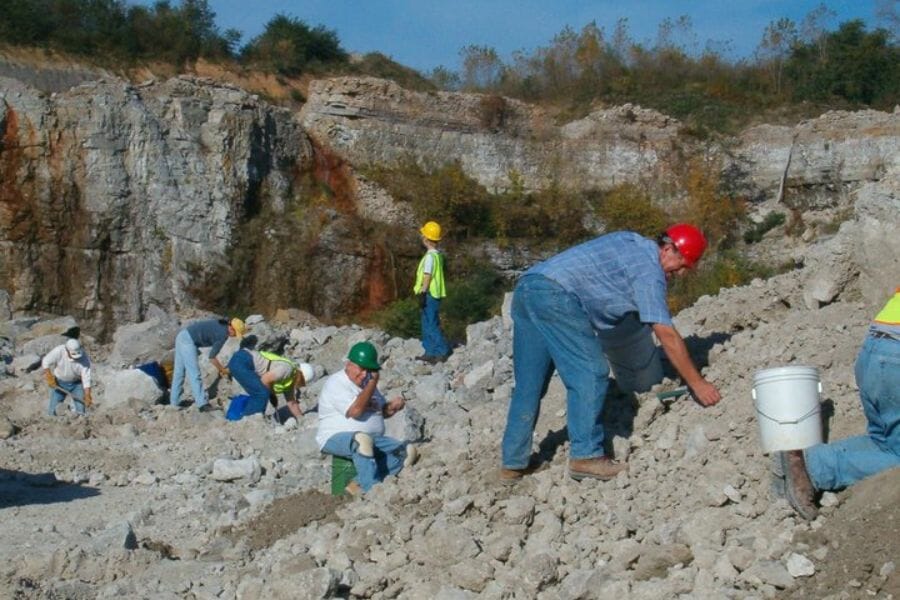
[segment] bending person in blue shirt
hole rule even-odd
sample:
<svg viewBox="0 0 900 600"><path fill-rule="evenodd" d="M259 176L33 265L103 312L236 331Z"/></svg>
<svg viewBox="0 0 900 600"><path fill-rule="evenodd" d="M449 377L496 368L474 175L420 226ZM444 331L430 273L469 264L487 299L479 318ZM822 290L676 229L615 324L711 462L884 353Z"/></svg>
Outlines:
<svg viewBox="0 0 900 600"><path fill-rule="evenodd" d="M668 278L692 268L702 255L708 242L698 228L680 223L669 227L656 241L632 232L618 232L604 235L563 252L531 268L519 280L512 300L514 383L502 445L501 482L513 484L529 472L533 433L542 400L555 368L567 388L567 423L570 442L569 476L577 478L611 479L628 467L604 455L604 433L601 415L608 384L609 369L601 334L634 317L654 331L670 361L702 406L714 405L722 398L717 388L704 379L692 361L683 340L673 325L666 300Z"/></svg>
<svg viewBox="0 0 900 600"><path fill-rule="evenodd" d="M209 360L222 376L228 376L228 371L216 357L229 337L242 337L248 328L241 319L234 318L230 320L222 319L210 319L194 322L181 329L176 337L174 365L170 397L170 404L178 407L185 375L191 387L196 407L203 412L214 410L209 405L204 388L198 360L199 348L210 347Z"/></svg>

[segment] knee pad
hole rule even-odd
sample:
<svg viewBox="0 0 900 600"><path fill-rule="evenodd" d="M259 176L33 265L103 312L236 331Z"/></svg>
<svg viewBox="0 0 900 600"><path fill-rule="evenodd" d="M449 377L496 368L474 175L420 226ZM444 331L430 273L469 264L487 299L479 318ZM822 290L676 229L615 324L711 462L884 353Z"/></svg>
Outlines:
<svg viewBox="0 0 900 600"><path fill-rule="evenodd" d="M358 444L357 452L366 457L374 457L374 443L372 438L368 433L359 432L354 435L354 441Z"/></svg>

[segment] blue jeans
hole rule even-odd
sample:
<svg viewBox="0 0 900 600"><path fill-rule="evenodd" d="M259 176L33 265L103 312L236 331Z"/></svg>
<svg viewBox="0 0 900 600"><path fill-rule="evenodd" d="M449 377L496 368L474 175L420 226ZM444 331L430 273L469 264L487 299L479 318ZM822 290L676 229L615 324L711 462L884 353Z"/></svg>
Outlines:
<svg viewBox="0 0 900 600"><path fill-rule="evenodd" d="M855 365L855 374L863 410L868 422L866 435L855 436L833 443L815 445L804 451L807 470L815 487L820 490L833 490L842 488L887 469L900 466L900 341L868 336L863 344Z"/></svg>
<svg viewBox="0 0 900 600"><path fill-rule="evenodd" d="M439 317L439 311L441 300L433 297L430 293L425 293L426 299L425 306L421 311L421 326L422 342L424 350L424 354L428 356L442 357L450 354L450 348L441 329Z"/></svg>
<svg viewBox="0 0 900 600"><path fill-rule="evenodd" d="M227 365L234 380L242 386L251 399L246 405L243 412L244 416L257 413L264 413L269 402L270 390L265 387L255 369L252 356L246 349L242 349L233 354Z"/></svg>
<svg viewBox="0 0 900 600"><path fill-rule="evenodd" d="M512 317L514 322L513 351L515 385L509 407L506 427L502 443L502 466L509 469L524 469L529 465L534 429L539 415L541 402L555 368L559 373L567 391L567 420L571 459L583 459L603 456L604 433L601 420L603 406L608 385L609 367L600 341L578 299L551 280L539 275L527 275L517 284L512 303Z"/></svg>
<svg viewBox="0 0 900 600"><path fill-rule="evenodd" d="M76 413L80 415L85 415L85 406L83 400L84 396L84 392L81 380L69 382L57 380L57 386L66 391L72 396ZM58 404L64 400L65 396L62 392L51 388L50 393L48 409L48 415L55 416Z"/></svg>
<svg viewBox="0 0 900 600"><path fill-rule="evenodd" d="M182 329L176 336L173 376L170 394L170 404L176 407L179 403L183 384L186 375L194 397L195 403L198 408L206 405L207 401L198 360L198 350L187 329Z"/></svg>
<svg viewBox="0 0 900 600"><path fill-rule="evenodd" d="M406 457L406 442L402 442L386 436L372 436L374 443L374 457L367 457L358 453L358 445L354 438L355 432L343 432L331 436L322 448L322 452L351 459L357 472L356 480L364 491L368 491L377 483L383 481L388 475L395 475L401 471Z"/></svg>

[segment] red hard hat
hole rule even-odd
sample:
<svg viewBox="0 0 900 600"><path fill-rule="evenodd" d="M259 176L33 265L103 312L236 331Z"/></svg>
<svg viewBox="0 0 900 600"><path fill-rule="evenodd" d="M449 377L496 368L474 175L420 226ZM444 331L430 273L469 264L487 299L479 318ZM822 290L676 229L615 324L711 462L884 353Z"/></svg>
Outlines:
<svg viewBox="0 0 900 600"><path fill-rule="evenodd" d="M701 231L693 225L680 223L671 226L666 230L666 234L686 261L686 266L692 268L702 256L707 246L707 240Z"/></svg>

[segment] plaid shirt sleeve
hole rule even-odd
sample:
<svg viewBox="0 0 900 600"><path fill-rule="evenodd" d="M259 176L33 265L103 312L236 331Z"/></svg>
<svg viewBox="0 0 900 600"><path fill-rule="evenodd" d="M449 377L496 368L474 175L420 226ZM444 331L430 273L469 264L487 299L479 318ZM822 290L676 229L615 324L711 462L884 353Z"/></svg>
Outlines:
<svg viewBox="0 0 900 600"><path fill-rule="evenodd" d="M672 325L672 320L667 301L667 284L664 273L658 264L648 263L631 273L631 282L634 295L633 299L638 311L640 321L646 323L656 323L666 325Z"/></svg>

